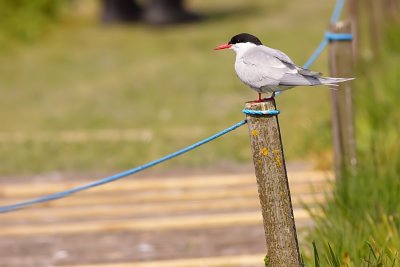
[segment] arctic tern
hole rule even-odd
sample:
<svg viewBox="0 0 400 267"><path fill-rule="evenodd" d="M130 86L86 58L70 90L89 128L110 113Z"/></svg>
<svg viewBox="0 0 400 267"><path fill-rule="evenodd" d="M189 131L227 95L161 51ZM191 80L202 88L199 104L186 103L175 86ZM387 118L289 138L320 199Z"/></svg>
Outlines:
<svg viewBox="0 0 400 267"><path fill-rule="evenodd" d="M336 86L336 83L352 80L355 78L342 78L324 77L319 73L297 66L286 54L279 50L264 46L258 38L248 33L242 33L232 37L229 42L218 46L213 50L230 49L236 52L235 69L237 75L240 80L258 93L258 102L262 101L261 93L272 93L272 99L275 95L275 92L289 89L296 86L308 86L323 85Z"/></svg>

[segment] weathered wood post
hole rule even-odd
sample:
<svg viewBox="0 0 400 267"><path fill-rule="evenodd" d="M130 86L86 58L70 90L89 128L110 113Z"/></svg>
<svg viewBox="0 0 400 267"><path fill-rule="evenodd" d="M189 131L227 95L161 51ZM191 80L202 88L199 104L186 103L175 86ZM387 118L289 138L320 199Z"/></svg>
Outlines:
<svg viewBox="0 0 400 267"><path fill-rule="evenodd" d="M382 0L369 0L368 2L367 0L367 5L369 17L368 22L369 22L370 36L370 40L372 45L372 49L374 56L375 57L379 57L382 47L382 42L384 19L383 5L384 1Z"/></svg>
<svg viewBox="0 0 400 267"><path fill-rule="evenodd" d="M395 18L399 16L400 14L399 10L400 12L399 6L400 8L400 2L399 4L398 0L386 0L385 3L385 16L390 15L391 18Z"/></svg>
<svg viewBox="0 0 400 267"><path fill-rule="evenodd" d="M356 149L355 130L353 108L353 102L351 82L340 83L340 84L332 89L332 122L334 157L334 166L336 177L339 178L342 176L344 170L354 170L357 162L356 157ZM330 40L329 59L331 76L349 78L354 76L353 65L353 58L352 40L349 38L338 38ZM331 27L331 32L341 34L352 33L351 22L339 22Z"/></svg>
<svg viewBox="0 0 400 267"><path fill-rule="evenodd" d="M353 38L352 42L353 54L353 61L355 62L358 60L359 56L359 31L360 15L359 17L360 10L359 6L360 4L360 0L349 0L347 5L347 15L350 21Z"/></svg>
<svg viewBox="0 0 400 267"><path fill-rule="evenodd" d="M293 212L290 193L282 145L280 130L277 116L273 115L252 115L247 113L247 119L252 150L259 195L262 211L266 241L267 251L267 256L270 266L277 267L297 267L301 266L301 259L299 251ZM247 110L256 111L275 110L275 100L271 99L260 103L246 103L245 108Z"/></svg>

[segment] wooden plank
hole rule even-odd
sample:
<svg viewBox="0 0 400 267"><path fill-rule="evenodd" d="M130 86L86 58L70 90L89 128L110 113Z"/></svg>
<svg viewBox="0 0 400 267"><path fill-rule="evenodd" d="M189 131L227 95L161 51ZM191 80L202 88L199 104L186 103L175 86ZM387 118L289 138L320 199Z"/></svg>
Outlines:
<svg viewBox="0 0 400 267"><path fill-rule="evenodd" d="M238 226L239 225L256 225L262 223L260 212L244 212L242 213L211 214L203 215L181 216L172 217L152 218L129 220L112 220L88 221L65 223L59 223L55 224L47 223L27 225L16 225L4 226L0 228L0 236L23 236L46 235L57 235L76 234L106 232L127 231L153 231L176 230L200 228ZM310 219L307 211L303 209L296 209L295 214L296 220L303 221Z"/></svg>
<svg viewBox="0 0 400 267"><path fill-rule="evenodd" d="M121 192L128 191L139 191L161 189L190 188L206 188L220 186L229 186L250 184L252 181L250 176L246 177L240 176L227 176L223 177L219 176L208 176L206 177L168 178L146 179L140 179L119 181L112 183L86 191L86 194L101 193L105 193L115 191ZM0 190L0 196L25 196L49 194L69 189L90 182L88 181L75 181L73 182L63 181L61 182L47 183L39 182L26 186L26 184L16 184L4 185Z"/></svg>
<svg viewBox="0 0 400 267"><path fill-rule="evenodd" d="M0 225L2 225L19 222L30 223L36 223L42 221L49 222L85 218L89 215L91 220L101 219L106 217L121 218L119 217L131 218L137 216L153 216L159 214L168 214L170 217L177 213L190 212L201 212L203 213L228 210L258 209L260 204L256 196L252 197L234 197L227 199L204 199L200 201L169 202L151 203L146 203L138 205L122 204L124 205L115 205L84 207L56 207L28 209L21 212L7 213L1 215ZM294 206L300 206L304 204L311 205L322 202L326 198L324 193L315 194L297 195L292 198Z"/></svg>
<svg viewBox="0 0 400 267"><path fill-rule="evenodd" d="M252 185L240 186L232 188L223 187L211 188L197 188L190 190L181 190L181 188L176 188L172 190L159 190L140 192L118 192L118 191L106 194L92 194L88 195L84 193L71 197L48 202L34 206L37 207L58 207L79 206L102 205L109 205L150 202L179 201L185 201L209 199L215 199L235 197L252 197L257 195L257 191L254 182ZM326 182L309 184L305 183L297 184L292 186L292 194L301 194L327 192L331 190L331 184ZM7 198L7 203L1 202L2 206L8 203L14 203L26 200L21 198Z"/></svg>
<svg viewBox="0 0 400 267"><path fill-rule="evenodd" d="M197 258L187 259L161 260L163 261L136 262L117 263L95 264L73 265L63 265L63 267L205 267L203 266L212 267L230 267L257 266L264 267L264 259L265 255L261 254L254 254L252 255L237 255L218 257Z"/></svg>
<svg viewBox="0 0 400 267"><path fill-rule="evenodd" d="M121 192L128 191L138 191L160 189L193 188L204 188L220 186L237 186L249 184L255 184L255 178L254 174L243 174L239 175L214 175L173 178L169 177L151 178L146 178L126 179L123 181L111 183L101 187L93 188L84 194L90 194L103 193L115 191ZM66 181L56 182L45 182L41 181L27 185L23 183L14 184L16 183L3 184L0 189L0 196L4 198L7 197L30 196L49 194L65 190L87 183L92 182L87 180L70 182ZM329 180L332 176L331 172L308 171L306 172L295 172L289 173L289 180L292 182L312 182Z"/></svg>

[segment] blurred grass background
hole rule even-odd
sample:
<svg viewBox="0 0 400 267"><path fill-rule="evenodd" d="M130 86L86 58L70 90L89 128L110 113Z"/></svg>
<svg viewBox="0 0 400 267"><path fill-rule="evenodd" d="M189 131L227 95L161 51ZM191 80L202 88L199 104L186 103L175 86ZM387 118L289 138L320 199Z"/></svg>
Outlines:
<svg viewBox="0 0 400 267"><path fill-rule="evenodd" d="M159 28L138 24L122 26L104 26L99 23L99 2L92 0L67 2L43 0L31 3L27 11L17 11L23 1L2 1L4 20L11 17L10 27L2 27L0 34L0 86L2 94L0 101L0 175L39 173L57 171L110 172L134 166L159 157L216 132L243 119L241 112L244 102L256 98L256 94L238 81L233 69L234 54L229 51L216 53L212 48L240 32L250 32L258 36L269 46L285 51L299 65L303 64L317 46L327 25L334 1L308 0L299 5L298 1L261 0L249 1L238 0L206 1L187 1L189 8L205 15L205 20L199 23ZM323 167L330 167L330 91L324 87L294 89L280 96L278 100L285 152L289 160L318 160ZM251 159L246 126L237 131L202 148L196 152L167 163L159 168L197 167L249 163ZM326 73L326 58L324 54L312 68ZM96 138L98 131L107 131L110 137ZM131 138L118 138L127 131L131 133ZM142 137L140 131L146 131L152 134Z"/></svg>
<svg viewBox="0 0 400 267"><path fill-rule="evenodd" d="M267 45L283 50L299 64L304 63L319 42L327 25L334 1L260 1L208 1L193 0L187 2L191 8L206 15L206 19L200 23L160 28L137 24L130 26L103 26L98 23L98 1L90 0L55 4L44 1L29 1L34 5L24 11L18 11L18 6L24 1L0 1L0 22L4 22L0 31L0 122L0 176L63 171L86 172L111 172L135 166L180 148L244 119L240 111L245 101L256 98L256 94L240 83L233 71L234 53L217 53L211 49L239 32L250 32L260 37ZM398 106L400 75L400 23L393 21L385 25L384 35L380 36L381 48L376 54L363 47L358 64L354 89L355 97L359 167L354 174L349 174L336 184L332 199L321 207L322 213L314 214L316 225L309 233L309 243L302 245L308 265L312 265L311 241L316 241L323 266L396 266L400 249L400 207L398 199L400 188L400 147L398 143L400 114ZM317 165L326 168L330 166L330 92L325 87L293 89L278 98L281 125L286 156L290 160L316 161ZM194 152L164 164L158 168L174 168L217 167L221 164L239 165L251 162L246 126ZM326 53L311 68L327 73ZM369 13L362 18L361 33L370 32ZM328 262L333 258L337 258L337 265ZM363 42L372 38L364 36L359 39ZM5 23L15 13L18 17Z"/></svg>

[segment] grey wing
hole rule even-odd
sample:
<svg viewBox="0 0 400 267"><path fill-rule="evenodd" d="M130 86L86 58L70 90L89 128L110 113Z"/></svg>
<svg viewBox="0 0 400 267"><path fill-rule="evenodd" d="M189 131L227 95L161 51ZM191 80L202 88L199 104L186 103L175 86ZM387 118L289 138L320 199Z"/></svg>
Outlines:
<svg viewBox="0 0 400 267"><path fill-rule="evenodd" d="M260 46L265 52L275 57L281 61L287 63L294 65L295 65L293 61L283 52L279 50L275 49L265 46Z"/></svg>
<svg viewBox="0 0 400 267"><path fill-rule="evenodd" d="M321 73L313 71L296 66L295 66L297 73L287 73L281 78L280 83L279 85L284 86L307 86L318 85L322 83L319 79L321 77Z"/></svg>
<svg viewBox="0 0 400 267"><path fill-rule="evenodd" d="M246 52L242 59L244 64L243 65L239 64L235 65L236 70L238 75L241 80L252 87L256 88L260 88L268 86L278 86L282 78L285 74L290 73L298 73L294 65L288 64L282 61L274 56L263 49L254 48Z"/></svg>
<svg viewBox="0 0 400 267"><path fill-rule="evenodd" d="M282 76L282 77L279 84L281 86L304 86L317 85L321 84L321 83L317 77L312 76L308 76L300 74L293 74L289 73Z"/></svg>
<svg viewBox="0 0 400 267"><path fill-rule="evenodd" d="M320 77L321 73L313 71L296 66L294 62L284 53L282 51L263 46L262 49L271 55L275 57L284 63L291 71L283 75L280 79L279 86L289 86L310 85L317 85L321 83L318 78Z"/></svg>

